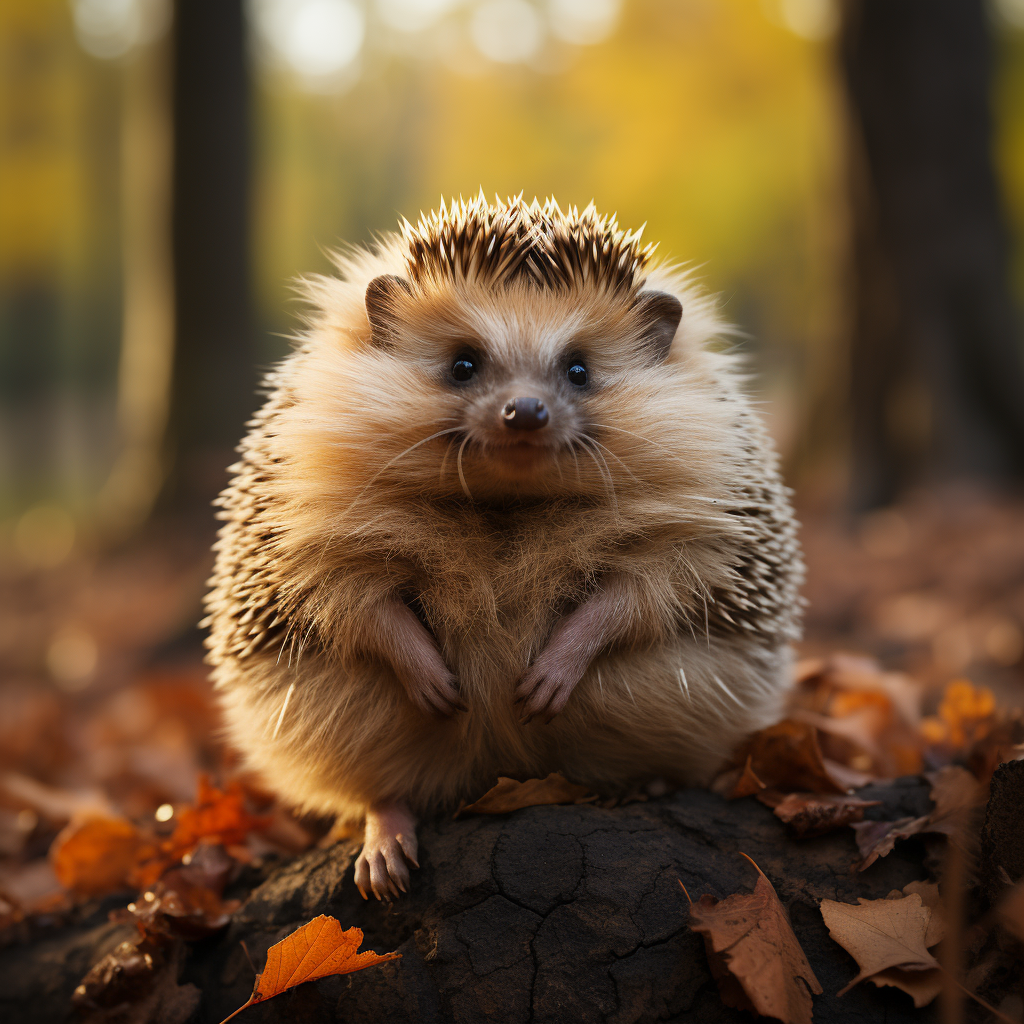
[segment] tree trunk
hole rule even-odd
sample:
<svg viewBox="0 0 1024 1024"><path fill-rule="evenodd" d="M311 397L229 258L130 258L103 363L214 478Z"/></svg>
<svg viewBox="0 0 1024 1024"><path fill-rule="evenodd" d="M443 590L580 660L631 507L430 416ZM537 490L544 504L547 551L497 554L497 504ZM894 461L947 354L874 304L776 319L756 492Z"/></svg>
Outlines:
<svg viewBox="0 0 1024 1024"><path fill-rule="evenodd" d="M841 37L841 62L850 104L851 188L853 219L854 321L851 368L854 465L853 500L860 508L884 504L921 476L1005 478L1024 477L1024 368L1020 332L1008 287L1008 244L992 158L992 120L989 98L992 46L983 0L846 0Z"/></svg>
<svg viewBox="0 0 1024 1024"><path fill-rule="evenodd" d="M508 815L428 822L420 830L420 870L413 872L412 888L391 907L359 896L353 881L354 845L315 849L276 869L251 893L223 934L181 948L155 991L122 1011L87 1019L92 1024L217 1024L248 999L255 979L241 941L260 970L269 946L322 912L365 931L364 949L401 951L402 959L360 973L317 981L245 1011L238 1024L289 1024L300 1021L327 1024L651 1024L750 1024L750 1014L725 1007L709 971L702 938L689 929L686 889L692 899L751 890L758 876L740 852L751 855L775 887L824 993L814 999L814 1024L927 1023L935 1020L935 1008L917 1011L903 992L862 983L840 998L835 994L856 975L856 963L830 938L818 907L822 897L856 904L857 897L880 898L922 876L923 840L909 839L861 874L851 870L859 855L849 827L813 839L794 840L770 810L752 798L726 802L708 791L695 790L608 810L589 805L528 808ZM71 993L89 968L135 930L107 923L98 907L88 921L49 932L0 953L0 1016L8 1024L63 1024L69 1015ZM928 787L921 779L863 789L859 795L883 801L866 816L886 820L928 813Z"/></svg>
<svg viewBox="0 0 1024 1024"><path fill-rule="evenodd" d="M242 0L176 0L174 34L174 253L176 336L170 420L172 470L165 497L174 505L207 505L226 480L224 470L241 435L244 422L256 404L255 352L250 309L249 256L249 90Z"/></svg>

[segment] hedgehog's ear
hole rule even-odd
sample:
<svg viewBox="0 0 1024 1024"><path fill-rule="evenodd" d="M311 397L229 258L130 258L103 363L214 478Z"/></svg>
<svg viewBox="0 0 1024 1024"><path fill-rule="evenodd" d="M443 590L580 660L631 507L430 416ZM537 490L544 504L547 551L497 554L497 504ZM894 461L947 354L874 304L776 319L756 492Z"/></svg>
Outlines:
<svg viewBox="0 0 1024 1024"><path fill-rule="evenodd" d="M372 279L367 287L365 294L365 308L372 330L373 341L380 345L388 345L393 337L396 320L395 308L396 300L404 292L411 295L411 287L405 279L395 275L387 274Z"/></svg>
<svg viewBox="0 0 1024 1024"><path fill-rule="evenodd" d="M673 295L660 291L642 292L633 304L643 326L641 337L645 349L655 362L661 362L667 357L681 319L683 311L682 303Z"/></svg>

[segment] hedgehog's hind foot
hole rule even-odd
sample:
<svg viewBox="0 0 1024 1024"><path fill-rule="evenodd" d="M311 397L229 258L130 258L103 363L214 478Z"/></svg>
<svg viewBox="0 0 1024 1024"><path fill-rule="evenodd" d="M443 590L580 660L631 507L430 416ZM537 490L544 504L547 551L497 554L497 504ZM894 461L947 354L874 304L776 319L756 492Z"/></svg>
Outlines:
<svg viewBox="0 0 1024 1024"><path fill-rule="evenodd" d="M368 899L371 891L378 900L397 898L400 892L406 892L410 881L407 861L418 868L417 854L416 820L404 803L393 803L369 808L367 813L363 848L355 864L355 883L364 899Z"/></svg>

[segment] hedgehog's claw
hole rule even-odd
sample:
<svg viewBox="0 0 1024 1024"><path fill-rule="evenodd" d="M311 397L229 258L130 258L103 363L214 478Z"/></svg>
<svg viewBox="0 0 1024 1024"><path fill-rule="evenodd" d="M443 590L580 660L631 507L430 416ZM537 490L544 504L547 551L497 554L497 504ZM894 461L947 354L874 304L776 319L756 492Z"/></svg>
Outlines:
<svg viewBox="0 0 1024 1024"><path fill-rule="evenodd" d="M407 861L418 868L417 856L416 821L406 806L399 803L369 809L367 813L364 846L355 864L354 877L355 883L364 899L368 899L371 891L378 900L385 899L389 901L408 891L410 879Z"/></svg>

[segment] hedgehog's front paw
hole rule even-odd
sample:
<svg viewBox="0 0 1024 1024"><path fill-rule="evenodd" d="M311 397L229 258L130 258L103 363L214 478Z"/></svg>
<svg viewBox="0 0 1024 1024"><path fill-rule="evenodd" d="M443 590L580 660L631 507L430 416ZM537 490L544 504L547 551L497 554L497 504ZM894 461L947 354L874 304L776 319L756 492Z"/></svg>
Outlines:
<svg viewBox="0 0 1024 1024"><path fill-rule="evenodd" d="M407 892L410 879L407 861L418 868L417 853L416 820L404 804L399 803L368 809L366 817L364 845L355 865L355 883L364 899L368 899L371 890L378 900L397 898L400 892Z"/></svg>
<svg viewBox="0 0 1024 1024"><path fill-rule="evenodd" d="M468 709L460 697L456 677L449 672L438 654L435 664L425 666L413 676L403 680L409 698L420 711L427 715L451 717Z"/></svg>
<svg viewBox="0 0 1024 1024"><path fill-rule="evenodd" d="M521 679L515 690L515 700L521 716L521 724L525 725L535 717L542 716L546 724L563 709L582 674L573 660L563 653L549 650L544 651Z"/></svg>

